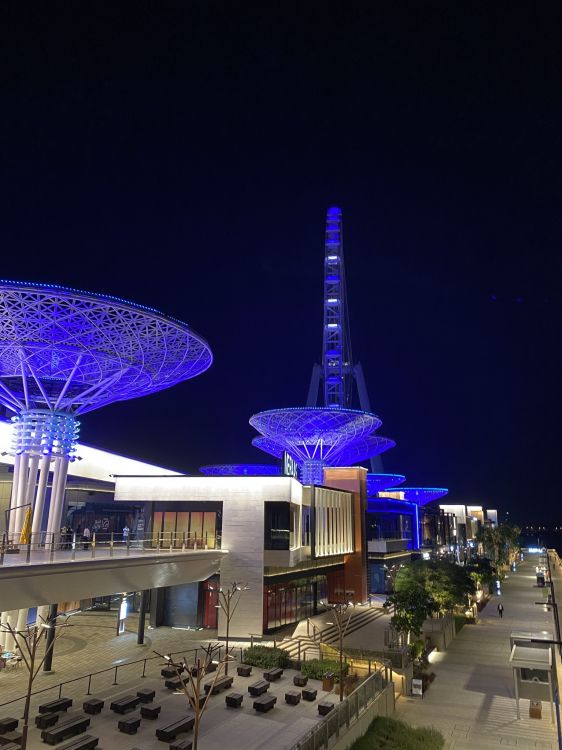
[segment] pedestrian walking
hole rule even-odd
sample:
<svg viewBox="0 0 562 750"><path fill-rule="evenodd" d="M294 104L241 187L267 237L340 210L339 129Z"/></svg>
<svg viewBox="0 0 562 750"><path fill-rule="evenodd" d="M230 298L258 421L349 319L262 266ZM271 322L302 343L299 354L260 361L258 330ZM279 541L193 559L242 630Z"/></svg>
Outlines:
<svg viewBox="0 0 562 750"><path fill-rule="evenodd" d="M89 547L91 535L90 529L86 526L82 532L83 546L84 549L88 549Z"/></svg>
<svg viewBox="0 0 562 750"><path fill-rule="evenodd" d="M498 613L500 618L503 618L503 612L504 608L502 603L500 601L497 606Z"/></svg>
<svg viewBox="0 0 562 750"><path fill-rule="evenodd" d="M129 538L130 530L127 524L126 523L123 529L123 540L126 545L127 543Z"/></svg>

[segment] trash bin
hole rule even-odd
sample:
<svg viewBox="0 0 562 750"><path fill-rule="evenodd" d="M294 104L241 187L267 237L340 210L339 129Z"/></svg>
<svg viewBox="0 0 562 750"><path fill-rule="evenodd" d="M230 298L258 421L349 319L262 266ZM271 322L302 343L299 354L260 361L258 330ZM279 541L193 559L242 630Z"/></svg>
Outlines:
<svg viewBox="0 0 562 750"><path fill-rule="evenodd" d="M322 690L325 691L332 691L334 687L334 672L327 672L323 675Z"/></svg>
<svg viewBox="0 0 562 750"><path fill-rule="evenodd" d="M542 703L539 701L535 701L531 700L529 710L529 718L540 719L542 718Z"/></svg>

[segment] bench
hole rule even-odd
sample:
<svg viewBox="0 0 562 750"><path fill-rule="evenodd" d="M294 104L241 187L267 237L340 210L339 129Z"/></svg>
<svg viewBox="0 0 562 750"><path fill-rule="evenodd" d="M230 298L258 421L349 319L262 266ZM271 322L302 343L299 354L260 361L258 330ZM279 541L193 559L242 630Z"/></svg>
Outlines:
<svg viewBox="0 0 562 750"><path fill-rule="evenodd" d="M6 717L1 719L0 720L0 734L3 734L9 731L15 730L18 725L18 719L11 717Z"/></svg>
<svg viewBox="0 0 562 750"><path fill-rule="evenodd" d="M21 750L21 745L18 743L11 742L7 745L2 746L2 750ZM21 736L20 738L20 743L21 741Z"/></svg>
<svg viewBox="0 0 562 750"><path fill-rule="evenodd" d="M263 679L271 682L276 680L280 678L283 674L283 669L279 668L273 668L263 673Z"/></svg>
<svg viewBox="0 0 562 750"><path fill-rule="evenodd" d="M41 729L45 729L52 726L56 724L61 716L66 714L63 712L52 712L50 713L44 713L40 714L35 717L35 723L37 727Z"/></svg>
<svg viewBox="0 0 562 750"><path fill-rule="evenodd" d="M296 705L300 702L301 698L301 693L298 691L289 691L285 693L285 702L290 705Z"/></svg>
<svg viewBox="0 0 562 750"><path fill-rule="evenodd" d="M129 734L135 734L139 727L142 719L138 716L132 716L118 721L118 727L119 731Z"/></svg>
<svg viewBox="0 0 562 750"><path fill-rule="evenodd" d="M225 702L227 707L239 708L242 704L243 700L243 694L239 693L231 693L225 697Z"/></svg>
<svg viewBox="0 0 562 750"><path fill-rule="evenodd" d="M170 744L169 750L191 750L192 746L192 742L187 739L182 739L184 740L175 741Z"/></svg>
<svg viewBox="0 0 562 750"><path fill-rule="evenodd" d="M112 702L110 705L111 710L117 713L124 714L126 711L135 709L140 702L140 697L133 695L129 695L122 698Z"/></svg>
<svg viewBox="0 0 562 750"><path fill-rule="evenodd" d="M93 750L98 745L99 739L90 735L86 735L80 738L77 738L63 746L58 750Z"/></svg>
<svg viewBox="0 0 562 750"><path fill-rule="evenodd" d="M216 671L217 668L219 663L218 661L210 661L206 666L205 671L206 673L210 673Z"/></svg>
<svg viewBox="0 0 562 750"><path fill-rule="evenodd" d="M334 703L326 701L320 701L318 704L318 710L319 714L323 716L327 715L330 711L334 709Z"/></svg>
<svg viewBox="0 0 562 750"><path fill-rule="evenodd" d="M238 676L250 677L252 670L252 666L248 665L239 665L237 668L237 672Z"/></svg>
<svg viewBox="0 0 562 750"><path fill-rule="evenodd" d="M308 677L304 675L300 674L293 676L293 684L296 686L300 687L304 687L306 686L308 681Z"/></svg>
<svg viewBox="0 0 562 750"><path fill-rule="evenodd" d="M175 667L166 666L161 671L161 676L162 676L168 679L177 676L178 671L180 673L184 671L184 667L179 665L177 671Z"/></svg>
<svg viewBox="0 0 562 750"><path fill-rule="evenodd" d="M83 708L84 712L92 715L101 713L104 706L104 701L96 698L91 698L83 702Z"/></svg>
<svg viewBox="0 0 562 750"><path fill-rule="evenodd" d="M302 696L304 700L309 701L313 701L316 699L317 695L317 690L315 689L310 688L306 688L302 690Z"/></svg>
<svg viewBox="0 0 562 750"><path fill-rule="evenodd" d="M90 718L86 717L77 717L57 724L54 728L46 729L41 732L41 739L49 745L54 745L63 740L86 731L90 723Z"/></svg>
<svg viewBox="0 0 562 750"><path fill-rule="evenodd" d="M141 717L149 719L157 719L161 710L161 705L141 705L140 709Z"/></svg>
<svg viewBox="0 0 562 750"><path fill-rule="evenodd" d="M217 694L224 689L228 689L232 687L233 681L233 676L223 676L215 681L213 685L213 682L204 684L204 688L206 696L210 692L213 696Z"/></svg>
<svg viewBox="0 0 562 750"><path fill-rule="evenodd" d="M152 702L155 696L155 690L147 689L138 690L136 694L137 696L143 704Z"/></svg>
<svg viewBox="0 0 562 750"><path fill-rule="evenodd" d="M14 731L10 731L0 736L0 739L3 744L2 749L3 750L7 747L15 746L20 747L22 739L22 733Z"/></svg>
<svg viewBox="0 0 562 750"><path fill-rule="evenodd" d="M259 696L268 691L270 684L269 682L264 680L260 680L248 686L248 692L253 696Z"/></svg>
<svg viewBox="0 0 562 750"><path fill-rule="evenodd" d="M156 730L156 737L160 740L170 742L175 739L177 735L188 731L192 729L195 721L193 714L190 714L164 727L161 727Z"/></svg>
<svg viewBox="0 0 562 750"><path fill-rule="evenodd" d="M258 712L266 712L273 708L277 700L276 696L269 694L265 694L255 699L253 704L253 708Z"/></svg>
<svg viewBox="0 0 562 750"><path fill-rule="evenodd" d="M65 711L72 706L74 700L67 698L61 698L45 704L40 705L38 709L39 713L49 713L56 712Z"/></svg>
<svg viewBox="0 0 562 750"><path fill-rule="evenodd" d="M175 679L167 679L164 686L170 690L177 690L182 689L182 684L185 684L189 682L189 677L185 677L180 679L179 677L175 677Z"/></svg>

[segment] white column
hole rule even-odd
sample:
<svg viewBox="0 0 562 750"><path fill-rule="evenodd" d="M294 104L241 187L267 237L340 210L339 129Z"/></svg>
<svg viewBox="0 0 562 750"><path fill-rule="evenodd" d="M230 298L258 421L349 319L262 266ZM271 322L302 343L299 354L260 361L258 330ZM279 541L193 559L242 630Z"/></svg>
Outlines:
<svg viewBox="0 0 562 750"><path fill-rule="evenodd" d="M19 614L18 610L13 610L8 612L7 611L6 622L14 629L16 629L17 623L18 614ZM10 633L6 633L4 640L4 648L8 651L13 651L15 646L15 640Z"/></svg>
<svg viewBox="0 0 562 750"><path fill-rule="evenodd" d="M42 529L42 524L47 484L49 475L51 455L41 457L39 479L34 506L32 529L32 534L37 535Z"/></svg>
<svg viewBox="0 0 562 750"><path fill-rule="evenodd" d="M21 460L18 485L17 498L17 509L15 512L16 517L14 530L16 534L20 534L22 527L26 508L22 507L25 503L25 499L27 494L29 459L29 455L25 454L21 454Z"/></svg>
<svg viewBox="0 0 562 750"><path fill-rule="evenodd" d="M16 454L14 461L14 469L12 483L12 487L10 504L9 525L8 532L13 535L15 529L16 511L11 509L16 508L17 502L17 497L21 459L21 454Z"/></svg>
<svg viewBox="0 0 562 750"><path fill-rule="evenodd" d="M51 494L51 501L49 511L48 527L47 531L53 534L53 538L60 530L61 519L63 507L67 474L69 461L67 457L59 457L56 461L53 477L53 484Z"/></svg>

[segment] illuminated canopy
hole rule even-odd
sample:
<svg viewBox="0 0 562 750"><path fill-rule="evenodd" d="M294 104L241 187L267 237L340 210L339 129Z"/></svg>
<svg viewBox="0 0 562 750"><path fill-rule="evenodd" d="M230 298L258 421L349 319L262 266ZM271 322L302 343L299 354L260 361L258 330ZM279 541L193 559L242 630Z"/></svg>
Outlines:
<svg viewBox="0 0 562 750"><path fill-rule="evenodd" d="M322 483L323 466L345 466L364 460L387 450L395 445L393 440L372 434L383 424L379 417L369 412L349 409L320 407L299 407L265 411L253 416L249 423L262 434L252 441L253 445L276 457L280 457L285 450L295 459L301 468L302 478L305 483Z"/></svg>
<svg viewBox="0 0 562 750"><path fill-rule="evenodd" d="M395 474L373 473L369 473L367 476L367 495L369 498L375 496L380 491L402 484L406 479L405 475Z"/></svg>
<svg viewBox="0 0 562 750"><path fill-rule="evenodd" d="M195 376L206 370L213 363L209 345L186 324L165 316L156 310L116 298L47 284L0 281L0 402L15 413L27 408L56 410L78 414L87 412L109 403L133 398L158 391Z"/></svg>
<svg viewBox="0 0 562 750"><path fill-rule="evenodd" d="M214 464L200 467L200 472L207 476L276 476L281 474L280 467L274 464Z"/></svg>
<svg viewBox="0 0 562 750"><path fill-rule="evenodd" d="M424 505L432 501L448 494L448 488L436 488L412 487L404 488L402 487L398 490L404 494L404 499L406 500L415 502L419 505Z"/></svg>

